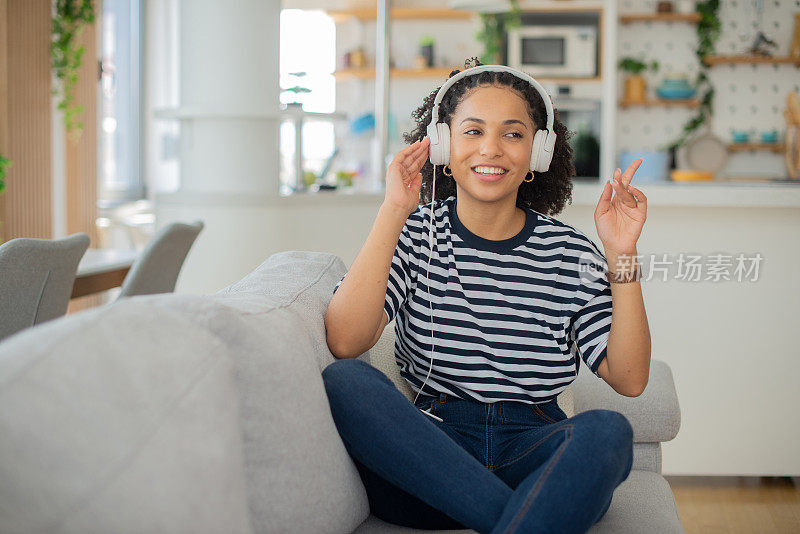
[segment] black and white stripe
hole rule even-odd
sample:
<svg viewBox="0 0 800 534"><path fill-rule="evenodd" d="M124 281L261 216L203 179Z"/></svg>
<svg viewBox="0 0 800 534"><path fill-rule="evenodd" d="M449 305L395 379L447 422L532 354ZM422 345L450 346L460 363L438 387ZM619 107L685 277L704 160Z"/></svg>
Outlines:
<svg viewBox="0 0 800 534"><path fill-rule="evenodd" d="M612 310L611 289L606 278L586 269L592 264L603 272L608 268L603 254L587 236L570 226L528 208L526 225L517 236L501 241L490 241L473 234L457 218L455 196L435 202L436 235L433 255L429 246L431 204L420 206L406 221L393 256L384 307L389 322L397 316L395 353L400 372L416 392L421 387L429 370L432 332L434 339L433 367L422 394L432 395L442 392L483 402L510 401L537 403L551 401L576 378L580 357L595 374L606 352ZM431 326L431 304L434 322Z"/></svg>

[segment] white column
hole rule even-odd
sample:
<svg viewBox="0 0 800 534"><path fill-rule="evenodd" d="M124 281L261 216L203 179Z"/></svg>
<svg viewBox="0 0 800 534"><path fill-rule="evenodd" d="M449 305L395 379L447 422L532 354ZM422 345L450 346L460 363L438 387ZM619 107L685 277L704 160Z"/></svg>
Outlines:
<svg viewBox="0 0 800 534"><path fill-rule="evenodd" d="M601 62L602 66L601 130L601 147L599 171L601 180L611 177L617 164L616 155L617 83L617 50L618 12L616 0L605 0L602 18L602 33L603 37Z"/></svg>
<svg viewBox="0 0 800 534"><path fill-rule="evenodd" d="M280 0L237 0L229 3L216 0L164 0L177 2L177 21L171 31L177 32L179 100L176 107L154 110L156 120L180 120L179 160L180 185L176 192L155 192L154 199L157 229L173 221L204 220L205 226L187 257L176 287L178 293L211 293L241 278L274 252L276 236L286 235L285 220L276 210L279 200L279 40ZM169 83L165 74L149 66L150 89ZM163 153L166 143L161 140L154 146L157 154Z"/></svg>
<svg viewBox="0 0 800 534"><path fill-rule="evenodd" d="M276 115L279 105L279 0L238 0L234 2L220 2L216 0L182 0L180 6L180 109L183 117L180 154L182 192L264 193L277 195L279 168L279 130Z"/></svg>

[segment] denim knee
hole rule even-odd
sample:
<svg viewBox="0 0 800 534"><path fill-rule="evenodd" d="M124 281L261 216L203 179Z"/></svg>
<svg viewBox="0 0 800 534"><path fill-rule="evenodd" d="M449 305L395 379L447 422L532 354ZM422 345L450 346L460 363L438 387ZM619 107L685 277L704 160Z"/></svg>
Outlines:
<svg viewBox="0 0 800 534"><path fill-rule="evenodd" d="M357 359L340 359L335 361L324 369L321 374L326 390L329 395L343 387L351 386L356 376L366 370L365 367L371 367L368 363Z"/></svg>
<svg viewBox="0 0 800 534"><path fill-rule="evenodd" d="M633 452L633 428L629 420L622 414L613 410L595 409L579 414L590 421L586 424L587 432L595 443L608 449L609 453L616 453L627 467L625 471L629 471L632 464Z"/></svg>
<svg viewBox="0 0 800 534"><path fill-rule="evenodd" d="M606 437L610 447L621 455L624 466L624 476L626 479L632 467L633 457L633 439L634 435L633 428L628 418L619 412L608 410L603 410L605 419Z"/></svg>
<svg viewBox="0 0 800 534"><path fill-rule="evenodd" d="M338 394L344 394L352 398L368 398L387 384L394 386L390 379L381 371L365 361L353 358L338 360L327 366L321 373L324 385L329 398L334 397Z"/></svg>

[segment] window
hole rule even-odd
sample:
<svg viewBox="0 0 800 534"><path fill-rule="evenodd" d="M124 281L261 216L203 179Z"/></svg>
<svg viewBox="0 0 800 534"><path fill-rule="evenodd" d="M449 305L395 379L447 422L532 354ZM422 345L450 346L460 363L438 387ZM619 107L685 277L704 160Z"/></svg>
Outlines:
<svg viewBox="0 0 800 534"><path fill-rule="evenodd" d="M336 43L334 22L325 12L317 10L283 9L280 18L280 104L300 103L305 112L331 113L335 111L335 79L333 74L336 65L335 56ZM335 151L335 137L333 121L315 120L303 122L301 148L303 170L319 173ZM281 123L280 138L281 170L280 177L282 194L289 194L296 183L296 170L295 121L288 120Z"/></svg>
<svg viewBox="0 0 800 534"><path fill-rule="evenodd" d="M139 199L145 196L144 184L140 170L141 152L141 85L140 81L141 63L141 0L103 0L102 9L101 80L99 144L99 169L98 200L100 204L114 204L122 201Z"/></svg>

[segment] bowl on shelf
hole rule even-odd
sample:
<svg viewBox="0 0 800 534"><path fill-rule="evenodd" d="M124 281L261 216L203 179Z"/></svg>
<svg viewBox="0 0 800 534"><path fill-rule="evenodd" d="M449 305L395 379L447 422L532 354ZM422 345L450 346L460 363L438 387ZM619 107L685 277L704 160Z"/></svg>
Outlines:
<svg viewBox="0 0 800 534"><path fill-rule="evenodd" d="M656 92L659 98L667 100L680 100L693 98L696 93L696 90L692 88L666 88L662 86L656 89Z"/></svg>
<svg viewBox="0 0 800 534"><path fill-rule="evenodd" d="M673 181L708 181L713 180L713 173L708 171L688 170L675 169L671 171L670 176Z"/></svg>
<svg viewBox="0 0 800 534"><path fill-rule="evenodd" d="M663 80L661 84L656 90L658 97L664 99L687 99L691 98L695 95L696 91L689 83L687 75L681 72L675 72L667 75Z"/></svg>

